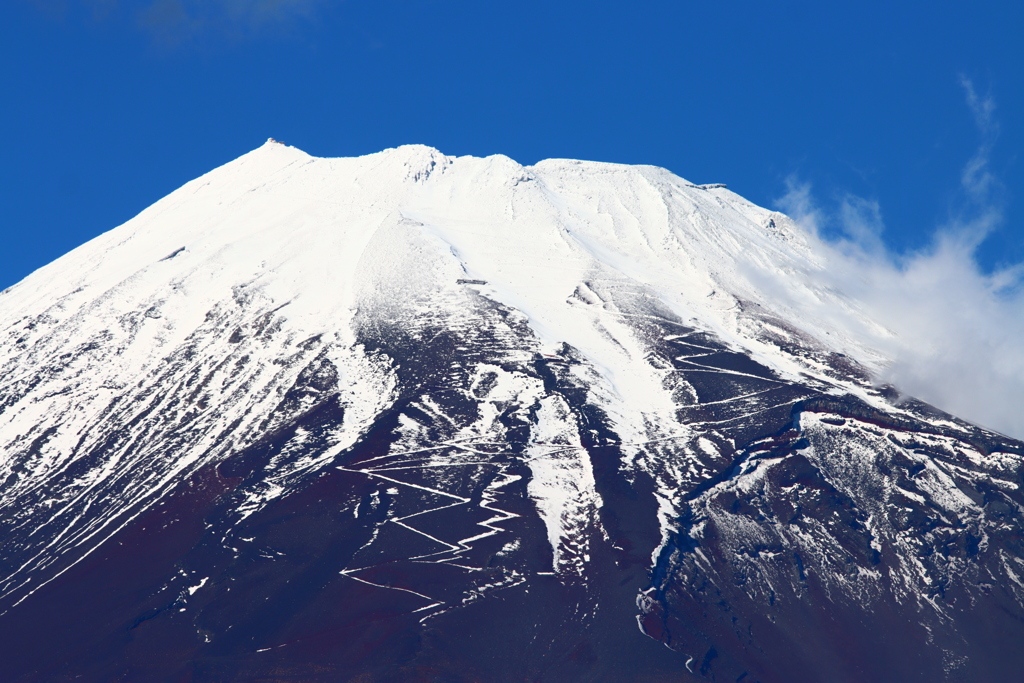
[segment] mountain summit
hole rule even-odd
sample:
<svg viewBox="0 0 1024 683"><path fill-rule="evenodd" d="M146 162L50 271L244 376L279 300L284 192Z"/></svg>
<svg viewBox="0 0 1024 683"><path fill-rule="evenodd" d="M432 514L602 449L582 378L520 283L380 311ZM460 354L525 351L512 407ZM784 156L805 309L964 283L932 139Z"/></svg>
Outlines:
<svg viewBox="0 0 1024 683"><path fill-rule="evenodd" d="M406 146L359 158L321 159L272 141L177 190L127 223L87 243L0 294L0 669L3 680L248 681L943 681L1011 679L1024 665L1024 444L960 420L872 381L887 360L858 329L886 335L853 300L828 286L829 253L816 238L781 214L756 207L719 184L692 184L660 168L563 160L523 167L507 157L449 157L425 146Z"/></svg>

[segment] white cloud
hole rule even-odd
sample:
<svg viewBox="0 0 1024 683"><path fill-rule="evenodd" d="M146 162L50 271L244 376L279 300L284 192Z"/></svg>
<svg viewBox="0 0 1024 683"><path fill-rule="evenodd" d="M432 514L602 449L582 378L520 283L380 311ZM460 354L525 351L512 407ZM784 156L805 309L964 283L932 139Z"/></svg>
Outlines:
<svg viewBox="0 0 1024 683"><path fill-rule="evenodd" d="M878 203L849 195L835 214L828 215L815 203L810 185L790 179L778 206L824 242L830 255L828 273L832 285L863 304L866 314L895 334L884 336L851 318L837 321L845 331L884 352L892 361L878 379L961 417L1024 439L1024 263L986 273L978 264L975 251L989 233L1003 221L1002 185L990 169L990 155L998 131L991 97L979 97L969 79L960 79L983 141L967 164L961 174L962 206L945 224L937 226L931 245L922 251L899 255L887 250L881 239L882 221ZM843 236L828 241L821 237L824 224L839 226ZM805 311L809 313L837 322L834 311Z"/></svg>

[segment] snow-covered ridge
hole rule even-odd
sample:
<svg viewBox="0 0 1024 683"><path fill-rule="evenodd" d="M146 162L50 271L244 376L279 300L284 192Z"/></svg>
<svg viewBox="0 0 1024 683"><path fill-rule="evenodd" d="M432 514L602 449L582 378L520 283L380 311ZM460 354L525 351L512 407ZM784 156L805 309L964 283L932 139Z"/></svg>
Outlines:
<svg viewBox="0 0 1024 683"><path fill-rule="evenodd" d="M800 372L804 369L759 343L743 322L742 309L757 306L792 323L791 311L781 310L773 293L783 288L857 314L855 304L824 288L816 274L827 267L827 254L814 238L783 215L754 206L723 187L694 185L660 168L552 159L526 168L503 156L451 158L425 146L410 145L358 158L322 159L270 140L265 145L183 186L128 222L69 253L6 291L0 301L0 325L13 325L20 317L45 308L55 323L67 318L87 302L116 290L124 310L161 291L167 299L188 298L172 311L185 329L233 286L243 284L288 307L288 325L316 332L351 315L362 292L375 286L395 241L409 238L397 225L414 225L417 237L449 251L464 276L487 281L495 296L529 315L534 326L552 343L571 340L578 326L565 303L590 278L634 281L685 319L698 322L783 371ZM880 360L860 344L818 321L802 320L801 327L836 351L858 354L868 363ZM417 286L441 273L402 273L403 285Z"/></svg>
<svg viewBox="0 0 1024 683"><path fill-rule="evenodd" d="M10 511L7 543L28 557L12 576L0 579L0 595L17 589L35 569L53 563L64 553L94 546L189 473L229 456L336 391L345 420L326 437L276 464L273 476L252 488L238 514L246 516L358 440L389 400L396 381L387 360L365 352L358 339L359 325L405 317L416 322L452 316L476 296L514 312L534 337L540 355L577 354L596 375L585 378L591 393L627 444L687 436L668 370L651 364L635 326L652 312L704 331L768 367L783 381L813 383L822 391L847 392L885 408L860 371L836 372L830 358L851 356L870 366L880 360L866 345L819 321L800 319L771 296L780 289L858 318L856 306L820 283L828 258L816 240L781 214L758 208L721 186L694 185L660 168L550 159L527 168L503 156L451 158L425 146L406 146L359 158L321 159L271 140L260 148L192 181L124 224L69 253L0 295L0 477L0 505ZM536 469L533 490L539 502L561 500L553 490L575 476L579 500L593 504L586 466L557 473ZM557 559L562 525L577 523L542 505Z"/></svg>

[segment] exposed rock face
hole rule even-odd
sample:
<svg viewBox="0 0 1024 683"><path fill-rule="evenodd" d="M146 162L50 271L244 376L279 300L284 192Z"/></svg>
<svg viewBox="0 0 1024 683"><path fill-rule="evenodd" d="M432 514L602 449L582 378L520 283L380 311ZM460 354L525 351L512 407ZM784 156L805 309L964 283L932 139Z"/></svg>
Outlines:
<svg viewBox="0 0 1024 683"><path fill-rule="evenodd" d="M317 159L275 143L187 185L131 221L38 272L0 296L0 668L3 680L252 681L1011 681L1024 662L1024 544L1021 537L1024 445L873 385L869 375L882 359L862 340L798 317L767 294L778 282L856 315L856 306L814 279L828 259L787 218L752 206L719 185L694 186L659 169L551 160L526 169L505 158L452 159L424 147L403 148L358 159Z"/></svg>

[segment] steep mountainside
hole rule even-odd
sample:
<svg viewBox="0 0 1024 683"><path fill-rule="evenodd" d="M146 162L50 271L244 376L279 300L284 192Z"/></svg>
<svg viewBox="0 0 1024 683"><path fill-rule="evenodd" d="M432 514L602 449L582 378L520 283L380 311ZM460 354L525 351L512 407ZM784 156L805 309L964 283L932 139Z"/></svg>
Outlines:
<svg viewBox="0 0 1024 683"><path fill-rule="evenodd" d="M560 160L524 167L504 157L454 158L414 145L355 159L317 159L274 141L186 185L124 225L88 243L0 294L0 674L4 681L699 681L1012 681L1024 665L1024 444L957 419L871 381L886 360L850 329L877 329L852 300L827 287L828 250L784 216L752 205L720 185L693 185L661 169ZM844 319L810 318L782 302L807 301Z"/></svg>

